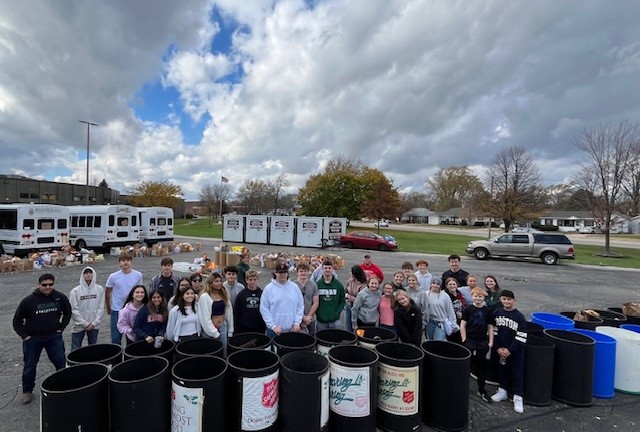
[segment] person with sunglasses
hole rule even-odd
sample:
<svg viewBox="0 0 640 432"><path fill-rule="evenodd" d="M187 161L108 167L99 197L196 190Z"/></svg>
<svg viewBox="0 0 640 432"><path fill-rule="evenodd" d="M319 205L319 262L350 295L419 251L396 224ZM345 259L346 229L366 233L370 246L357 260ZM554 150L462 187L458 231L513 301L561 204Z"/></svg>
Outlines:
<svg viewBox="0 0 640 432"><path fill-rule="evenodd" d="M13 320L14 331L23 339L24 364L22 378L23 393L22 398L22 404L29 404L33 399L33 392L35 385L36 369L42 351L44 348L57 371L65 367L65 350L62 332L70 322L72 315L70 302L64 294L54 289L54 275L46 273L39 277L38 286L32 293L21 301L15 313Z"/></svg>

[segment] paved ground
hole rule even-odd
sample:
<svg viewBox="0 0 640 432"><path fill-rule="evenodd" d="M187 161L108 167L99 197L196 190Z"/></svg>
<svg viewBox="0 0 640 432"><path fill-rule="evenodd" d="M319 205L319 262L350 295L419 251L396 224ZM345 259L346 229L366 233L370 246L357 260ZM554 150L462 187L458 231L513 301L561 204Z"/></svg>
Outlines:
<svg viewBox="0 0 640 432"><path fill-rule="evenodd" d="M640 271L586 267L568 263L551 267L535 262L499 261L477 261L463 257L462 268L480 276L491 274L497 276L502 287L512 289L516 294L519 308L528 318L533 311L558 311L617 306L628 300L640 301L640 289L637 283ZM514 414L510 403L486 404L475 395L475 383L472 379L469 416L469 428L473 431L554 431L581 432L585 430L612 431L626 431L637 430L640 423L640 397L621 394L610 400L595 399L591 407L577 408L554 402L548 407L526 407L523 415ZM33 290L39 273L33 271L24 273L0 274L0 320L4 330L0 335L0 414L3 419L2 432L34 431L39 430L39 389L33 403L24 407L20 402L20 380L22 364L21 344L10 323L19 301ZM399 252L389 253L372 252L374 259L389 276L406 260L414 262L422 255ZM57 288L66 293L77 284L82 266L50 269L56 275ZM146 283L159 269L160 257L150 257L135 259L133 266L144 273ZM339 254L346 259L347 267L339 271L339 279L346 281L349 267L360 262L363 251L336 249L330 252ZM281 246L249 245L252 250L259 253L286 251L294 253L314 254L321 251ZM106 261L95 265L100 284L104 284L108 274L117 269L117 258L107 257ZM447 269L446 256L424 256L430 263L430 270L438 275ZM37 386L54 369L43 354L38 370ZM192 262L198 253L172 255L174 260ZM260 287L269 281L270 273L261 268ZM103 325L98 341L108 342L108 329ZM201 241L210 255L215 241L209 240ZM65 342L69 345L70 335L68 329L65 333Z"/></svg>

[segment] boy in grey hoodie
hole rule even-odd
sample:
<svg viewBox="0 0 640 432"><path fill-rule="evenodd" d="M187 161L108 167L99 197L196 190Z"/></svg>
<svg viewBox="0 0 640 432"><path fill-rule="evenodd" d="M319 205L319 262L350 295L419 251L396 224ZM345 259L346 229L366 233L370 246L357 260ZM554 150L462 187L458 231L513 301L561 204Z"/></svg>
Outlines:
<svg viewBox="0 0 640 432"><path fill-rule="evenodd" d="M71 351L81 347L85 335L86 333L89 345L96 344L98 336L98 329L105 311L105 303L104 288L97 284L97 275L95 271L92 267L85 267L82 272L80 278L79 285L72 289L70 293L69 298L72 310L72 330Z"/></svg>

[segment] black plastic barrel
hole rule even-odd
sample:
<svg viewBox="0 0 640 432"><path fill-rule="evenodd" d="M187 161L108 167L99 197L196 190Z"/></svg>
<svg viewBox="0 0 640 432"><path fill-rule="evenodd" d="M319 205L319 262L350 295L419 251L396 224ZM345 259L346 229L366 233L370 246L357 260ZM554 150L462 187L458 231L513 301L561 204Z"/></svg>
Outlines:
<svg viewBox="0 0 640 432"><path fill-rule="evenodd" d="M424 423L433 428L444 431L463 431L468 428L469 390L471 352L465 347L458 344L446 341L426 341L421 346L425 354L424 360L423 377L422 417Z"/></svg>
<svg viewBox="0 0 640 432"><path fill-rule="evenodd" d="M210 355L189 357L179 361L173 366L172 373L172 386L171 431L179 431L184 429L193 430L211 431L216 430L225 431L227 426L226 415L227 410L226 387L226 378L227 364L224 359Z"/></svg>
<svg viewBox="0 0 640 432"><path fill-rule="evenodd" d="M624 314L616 312L609 310L602 310L594 309L594 311L598 313L600 317L604 322L603 325L608 326L618 327L622 324L627 324L627 318Z"/></svg>
<svg viewBox="0 0 640 432"><path fill-rule="evenodd" d="M391 432L412 432L421 429L421 405L423 365L424 354L421 349L413 345L401 342L382 342L376 345L375 349L379 356L379 361L377 395L377 424L380 429Z"/></svg>
<svg viewBox="0 0 640 432"><path fill-rule="evenodd" d="M41 399L40 430L44 432L75 431L86 431L109 432L108 378L109 370L106 365L95 363L86 363L59 370L48 377L41 384Z"/></svg>
<svg viewBox="0 0 640 432"><path fill-rule="evenodd" d="M187 358L199 356L211 356L223 358L223 343L217 339L209 338L194 338L180 342L176 345L175 352L176 362Z"/></svg>
<svg viewBox="0 0 640 432"><path fill-rule="evenodd" d="M553 377L555 346L549 339L537 336L528 335L524 351L525 358L524 363L524 400L528 405L539 406L546 406L551 404L552 399Z"/></svg>
<svg viewBox="0 0 640 432"><path fill-rule="evenodd" d="M227 345L227 351L228 355L240 350L247 349L269 349L271 345L271 338L265 334L261 333L250 332L248 333L241 333L228 338Z"/></svg>
<svg viewBox="0 0 640 432"><path fill-rule="evenodd" d="M171 411L170 406L171 378L168 359L158 356L132 358L113 367L109 375L109 393L111 428L111 432L132 432L146 430L157 432L169 432L171 424L170 415Z"/></svg>
<svg viewBox="0 0 640 432"><path fill-rule="evenodd" d="M305 333L287 332L274 336L273 343L274 351L281 357L291 352L298 351L314 351L316 344L316 340L315 336Z"/></svg>
<svg viewBox="0 0 640 432"><path fill-rule="evenodd" d="M543 334L544 328L541 324L535 323L531 321L527 321L526 323L527 335L532 335L536 336L543 337Z"/></svg>
<svg viewBox="0 0 640 432"><path fill-rule="evenodd" d="M327 358L328 356L329 350L335 346L342 345L355 345L357 342L357 337L354 333L340 329L327 329L316 332L317 348L317 353Z"/></svg>
<svg viewBox="0 0 640 432"><path fill-rule="evenodd" d="M587 321L582 321L574 319L576 312L570 311L563 311L565 312L560 312L560 314L574 321L574 327L577 329L595 330L596 327L603 325L604 321L598 317L592 316L587 314Z"/></svg>
<svg viewBox="0 0 640 432"><path fill-rule="evenodd" d="M376 418L373 414L376 407L378 364L379 356L375 351L356 345L342 345L331 348L329 352L330 371L329 402L330 411L329 416L329 429L333 432L353 431L376 432Z"/></svg>
<svg viewBox="0 0 640 432"><path fill-rule="evenodd" d="M393 341L397 339L397 335L392 331L388 329L377 327L360 327L356 330L356 334L358 339L358 345L370 349L374 349L377 344L384 341Z"/></svg>
<svg viewBox="0 0 640 432"><path fill-rule="evenodd" d="M96 344L92 345L87 345L70 352L67 355L67 365L74 365L88 363L100 363L109 366L113 366L122 362L122 347L116 344Z"/></svg>
<svg viewBox="0 0 640 432"><path fill-rule="evenodd" d="M610 307L606 309L613 312L614 312L625 315L626 319L627 319L626 324L633 324L640 325L640 316L635 316L624 314L623 314L622 309L623 308L617 307Z"/></svg>
<svg viewBox="0 0 640 432"><path fill-rule="evenodd" d="M595 347L595 340L585 335L570 331L553 329L544 330L545 337L555 345L552 396L555 400L575 406L591 406L593 399L593 382Z"/></svg>
<svg viewBox="0 0 640 432"><path fill-rule="evenodd" d="M170 373L170 369L174 362L174 358L175 342L165 339L159 348L155 348L153 343L150 344L145 341L139 341L125 347L124 354L124 359L129 360L135 358L142 358L152 356L158 356L166 359L169 363L169 375Z"/></svg>
<svg viewBox="0 0 640 432"><path fill-rule="evenodd" d="M318 432L327 427L329 414L329 360L321 355L306 351L294 351L281 357L280 364L280 386L279 419L281 431L286 432L297 432L301 431Z"/></svg>
<svg viewBox="0 0 640 432"><path fill-rule="evenodd" d="M241 349L230 354L227 359L229 367L227 375L228 379L228 392L229 412L228 421L231 425L231 431L277 431L279 388L279 356L271 351L263 349Z"/></svg>

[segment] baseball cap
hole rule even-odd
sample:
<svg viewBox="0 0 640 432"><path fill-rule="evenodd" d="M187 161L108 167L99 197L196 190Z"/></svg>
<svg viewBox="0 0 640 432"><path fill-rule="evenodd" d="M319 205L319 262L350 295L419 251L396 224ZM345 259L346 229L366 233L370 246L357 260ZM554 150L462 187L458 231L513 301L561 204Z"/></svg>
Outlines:
<svg viewBox="0 0 640 432"><path fill-rule="evenodd" d="M500 292L500 296L503 297L512 298L510 299L515 299L514 293L510 290L501 290Z"/></svg>
<svg viewBox="0 0 640 432"><path fill-rule="evenodd" d="M364 258L371 258L371 255L369 253L365 253L367 254L364 254Z"/></svg>
<svg viewBox="0 0 640 432"><path fill-rule="evenodd" d="M289 271L289 270L288 266L284 263L280 263L276 265L275 269L275 273L288 273Z"/></svg>

